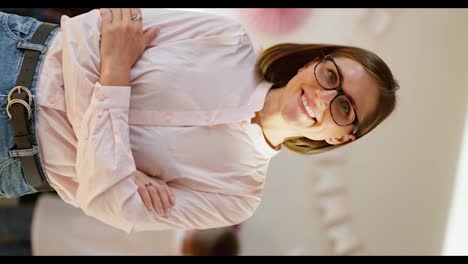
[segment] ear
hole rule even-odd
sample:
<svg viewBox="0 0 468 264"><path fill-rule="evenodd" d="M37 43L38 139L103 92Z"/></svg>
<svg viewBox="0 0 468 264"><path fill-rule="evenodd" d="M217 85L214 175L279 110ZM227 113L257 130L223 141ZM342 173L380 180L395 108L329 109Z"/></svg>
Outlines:
<svg viewBox="0 0 468 264"><path fill-rule="evenodd" d="M356 136L354 135L346 135L338 138L332 138L324 140L329 144L334 145L344 144L342 143L354 141L356 138Z"/></svg>

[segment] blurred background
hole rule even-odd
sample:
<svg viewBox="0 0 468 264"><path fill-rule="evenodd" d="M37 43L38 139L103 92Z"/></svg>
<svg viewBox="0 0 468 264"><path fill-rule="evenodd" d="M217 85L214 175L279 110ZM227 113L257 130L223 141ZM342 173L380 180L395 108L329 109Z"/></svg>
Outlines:
<svg viewBox="0 0 468 264"><path fill-rule="evenodd" d="M233 18L244 24L259 51L279 42L299 42L332 43L358 46L375 52L387 62L400 84L398 107L393 115L365 138L329 154L305 157L284 151L274 158L269 170L263 200L253 217L240 225L238 232L241 255L468 255L468 212L464 203L468 198L468 50L468 35L465 28L468 23L468 9L339 9L285 9L270 8L266 9L186 9L192 11L213 13ZM58 23L61 14L74 16L91 9L0 9L0 10L35 16L43 20ZM36 203L37 197L26 197L19 200L0 201L0 206L17 206Z"/></svg>

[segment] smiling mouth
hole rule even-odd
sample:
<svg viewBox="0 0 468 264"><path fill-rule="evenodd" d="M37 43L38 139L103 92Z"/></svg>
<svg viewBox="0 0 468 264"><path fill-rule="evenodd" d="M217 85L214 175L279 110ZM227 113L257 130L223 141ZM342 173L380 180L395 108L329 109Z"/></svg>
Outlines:
<svg viewBox="0 0 468 264"><path fill-rule="evenodd" d="M313 109L312 108L309 104L307 99L304 93L304 91L302 91L300 98L300 102L299 104L300 108L305 115L310 119L314 121L315 124L317 121L316 116Z"/></svg>

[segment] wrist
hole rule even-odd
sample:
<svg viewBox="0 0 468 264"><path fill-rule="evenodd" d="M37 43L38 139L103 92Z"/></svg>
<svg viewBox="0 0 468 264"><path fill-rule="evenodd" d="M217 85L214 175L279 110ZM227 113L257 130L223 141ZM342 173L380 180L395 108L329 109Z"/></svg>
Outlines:
<svg viewBox="0 0 468 264"><path fill-rule="evenodd" d="M101 71L100 80L100 84L104 86L128 86L130 83L130 69L125 67L117 67L113 66L115 67L103 67Z"/></svg>

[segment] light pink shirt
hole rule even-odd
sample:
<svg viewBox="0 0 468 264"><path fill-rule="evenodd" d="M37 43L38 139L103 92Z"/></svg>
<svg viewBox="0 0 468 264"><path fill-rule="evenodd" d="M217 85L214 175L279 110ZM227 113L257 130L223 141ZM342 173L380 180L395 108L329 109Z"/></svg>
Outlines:
<svg viewBox="0 0 468 264"><path fill-rule="evenodd" d="M98 9L76 17L62 17L61 30L51 44L45 59L38 85L37 98L39 109L37 115L38 138L46 170L52 185L66 202L81 208L85 213L126 232L177 228L188 229L212 228L240 223L251 216L259 204L269 161L278 152L269 147L259 126L249 123L255 112L262 108L266 94L272 84L262 80L255 68L257 55L247 34L239 23L227 18L203 13L157 9L143 9L144 28L160 24L161 32L132 69L130 87L112 87L99 85L100 55L99 47L101 18ZM159 217L154 211L147 211L137 191L133 176L137 169L166 181L177 199L168 219Z"/></svg>

